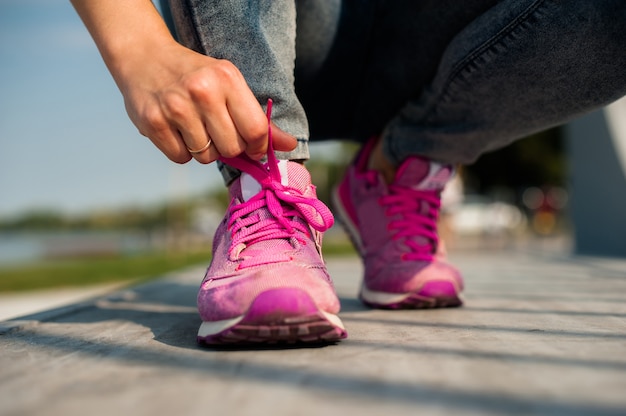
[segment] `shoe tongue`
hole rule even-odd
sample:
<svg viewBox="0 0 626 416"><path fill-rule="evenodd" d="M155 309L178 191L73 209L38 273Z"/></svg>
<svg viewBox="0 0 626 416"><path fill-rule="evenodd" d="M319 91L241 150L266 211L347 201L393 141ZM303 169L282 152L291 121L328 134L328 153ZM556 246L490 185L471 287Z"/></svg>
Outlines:
<svg viewBox="0 0 626 416"><path fill-rule="evenodd" d="M445 185L451 178L454 172L452 166L446 165L420 158L412 157L401 164L396 174L395 183L401 186L418 190L439 190L443 189Z"/></svg>
<svg viewBox="0 0 626 416"><path fill-rule="evenodd" d="M243 202L245 202L261 191L262 188L261 185L254 177L247 173L243 172L240 178L241 194ZM290 184L288 172L288 160L281 160L277 162L281 176L281 184L284 186L289 186Z"/></svg>
<svg viewBox="0 0 626 416"><path fill-rule="evenodd" d="M310 192L311 178L309 173L303 165L285 160L279 160L278 164L282 185L291 189L299 191L304 195L308 195ZM232 184L230 192L233 197L242 202L246 202L262 190L262 186L254 177L247 173L242 172L239 179ZM289 239L273 239L258 242L254 244L255 249L262 250L270 250L274 252L278 250L289 250L293 249ZM267 219L273 217L266 207L255 211L259 215L259 219Z"/></svg>

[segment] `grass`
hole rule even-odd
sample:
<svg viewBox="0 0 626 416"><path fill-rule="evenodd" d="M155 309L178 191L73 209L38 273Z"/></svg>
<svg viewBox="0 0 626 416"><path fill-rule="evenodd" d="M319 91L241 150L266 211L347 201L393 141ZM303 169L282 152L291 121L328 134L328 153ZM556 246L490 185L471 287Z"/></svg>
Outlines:
<svg viewBox="0 0 626 416"><path fill-rule="evenodd" d="M0 268L0 292L12 292L65 287L78 287L106 283L130 281L135 283L154 279L170 272L197 265L207 266L210 259L210 250L192 252L154 252L130 256L121 256L102 258L82 258L67 260L51 260ZM342 255L354 255L354 251L348 242L342 241L330 241L324 244L324 253L326 257Z"/></svg>
<svg viewBox="0 0 626 416"><path fill-rule="evenodd" d="M157 278L169 272L196 265L208 264L209 256L207 251L189 253L177 252L171 253L155 252L138 255L101 258L83 258L68 260L53 260L0 268L0 292L8 292L65 287L74 287L125 281L141 281Z"/></svg>

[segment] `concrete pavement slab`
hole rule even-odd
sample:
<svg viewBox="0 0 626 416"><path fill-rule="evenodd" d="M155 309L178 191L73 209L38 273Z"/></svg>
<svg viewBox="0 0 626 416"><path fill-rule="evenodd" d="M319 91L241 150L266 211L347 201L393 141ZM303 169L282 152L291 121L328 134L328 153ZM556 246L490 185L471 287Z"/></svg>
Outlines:
<svg viewBox="0 0 626 416"><path fill-rule="evenodd" d="M129 288L67 307L27 316L0 324L0 415L101 415L122 414L145 415L175 414L190 415L222 414L243 415L383 414L468 415L489 414L626 415L626 260L579 258L534 247L524 250L458 251L451 258L464 272L467 283L465 307L416 311L384 311L365 308L355 299L362 269L357 257L333 258L327 260L343 305L342 317L350 338L335 345L303 348L211 349L196 346L195 335L200 322L195 309L195 296L203 269L186 270L142 286Z"/></svg>
<svg viewBox="0 0 626 416"><path fill-rule="evenodd" d="M49 289L32 291L0 293L0 321L12 319L25 315L32 314L62 307L82 302L100 295L106 294L129 284L127 283L109 283L106 284L75 288Z"/></svg>

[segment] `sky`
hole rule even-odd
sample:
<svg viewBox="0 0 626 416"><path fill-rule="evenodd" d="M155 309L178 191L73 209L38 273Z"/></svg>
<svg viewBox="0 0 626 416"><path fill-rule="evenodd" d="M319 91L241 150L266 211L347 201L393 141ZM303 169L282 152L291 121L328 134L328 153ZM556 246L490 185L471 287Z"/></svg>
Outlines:
<svg viewBox="0 0 626 416"><path fill-rule="evenodd" d="M0 219L37 209L51 209L67 213L79 213L89 210L131 205L143 205L199 192L221 183L216 167L190 163L182 166L172 163L138 132L126 116L122 98L98 53L96 47L68 0L0 0Z"/></svg>
<svg viewBox="0 0 626 416"><path fill-rule="evenodd" d="M202 165L194 161L184 165L178 165L168 160L144 137L139 134L126 115L121 95L98 53L94 43L68 0L0 0L0 219L14 217L28 211L49 209L68 214L133 205L143 206L174 198L197 194L222 185L215 165Z"/></svg>
<svg viewBox="0 0 626 416"><path fill-rule="evenodd" d="M82 213L90 210L159 203L166 199L193 195L221 186L221 179L214 165L205 166L193 161L184 165L178 165L168 160L144 137L139 134L126 115L121 95L101 59L91 38L68 0L0 0L0 219L14 217L28 211L50 209L65 213ZM331 145L312 148L314 158L337 151ZM626 161L626 136L621 153Z"/></svg>

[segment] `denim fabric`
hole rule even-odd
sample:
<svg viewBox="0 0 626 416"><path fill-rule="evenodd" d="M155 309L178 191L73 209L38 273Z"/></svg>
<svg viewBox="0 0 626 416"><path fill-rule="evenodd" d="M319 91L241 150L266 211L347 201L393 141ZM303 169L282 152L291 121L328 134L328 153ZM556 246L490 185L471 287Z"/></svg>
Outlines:
<svg viewBox="0 0 626 416"><path fill-rule="evenodd" d="M294 86L296 10L294 0L171 0L162 3L165 14L169 15L174 24L174 32L180 42L194 50L216 58L229 60L240 70L259 102L264 106L270 97L273 101L272 119L277 126L297 138L298 146L293 152L287 153L277 152L278 157L282 159L309 159L308 144L309 131L305 113L295 93ZM236 170L218 163L218 165L227 184L240 173Z"/></svg>
<svg viewBox="0 0 626 416"><path fill-rule="evenodd" d="M529 134L564 123L578 116L607 104L626 94L626 3L622 0L518 0L502 2L468 26L447 47L435 78L418 98L410 101L387 126L384 133L386 154L397 162L415 153L446 162L472 163L484 152L497 149Z"/></svg>
<svg viewBox="0 0 626 416"><path fill-rule="evenodd" d="M446 163L471 163L484 152L500 148L525 135L560 124L614 101L626 93L626 3L622 0L437 0L295 0L253 0L169 0L180 42L209 55L229 59L239 67L262 104L270 96L276 101L275 120L279 126L300 139L299 147L293 153L281 154L281 158L302 159L308 157L306 139L345 139L363 141L374 135L383 135L385 154L397 164L410 155L421 155Z"/></svg>

